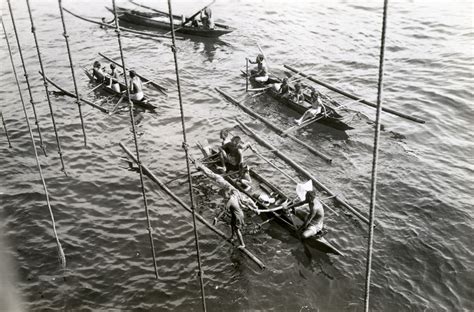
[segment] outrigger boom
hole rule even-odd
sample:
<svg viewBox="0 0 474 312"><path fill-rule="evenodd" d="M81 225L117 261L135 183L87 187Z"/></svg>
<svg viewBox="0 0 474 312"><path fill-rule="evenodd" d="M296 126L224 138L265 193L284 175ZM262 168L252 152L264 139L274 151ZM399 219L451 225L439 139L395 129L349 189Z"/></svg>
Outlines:
<svg viewBox="0 0 474 312"><path fill-rule="evenodd" d="M304 77L313 82L325 87L330 90L340 94L357 101L366 105L376 108L378 106L374 103L366 100L362 98L344 91L320 80L306 74L301 71L294 68L288 65L284 65L284 67L295 73L296 73ZM422 123L426 123L423 119L413 116L409 115L387 108L382 108L382 111L404 118L415 122Z"/></svg>

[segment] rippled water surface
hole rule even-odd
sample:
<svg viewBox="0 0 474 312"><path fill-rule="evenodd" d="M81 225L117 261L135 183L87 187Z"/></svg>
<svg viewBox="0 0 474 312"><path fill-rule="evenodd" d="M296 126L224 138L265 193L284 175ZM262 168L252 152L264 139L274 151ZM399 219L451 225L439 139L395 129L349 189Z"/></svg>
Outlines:
<svg viewBox="0 0 474 312"><path fill-rule="evenodd" d="M2 130L1 139L0 193L3 231L8 245L6 253L16 265L18 282L13 282L22 294L27 310L148 310L201 311L200 295L191 215L176 204L145 177L160 277L155 281L138 173L128 170L119 142L133 149L129 117L126 112L110 116L83 105L88 143L85 149L75 100L59 96L51 96L68 175L61 173L54 135L24 1L12 1L48 156L40 155L60 238L67 256L66 280L58 266L56 247L25 121L3 38L1 56L1 106L13 145L10 149ZM371 303L373 311L473 311L473 146L473 26L471 1L391 1L389 7L385 74L384 105L427 120L423 125L383 113L376 216L379 224L375 232ZM342 133L318 124L298 133L305 142L331 156L334 164L328 165L297 144L278 136L217 94L213 88L220 87L285 129L297 115L265 95L254 97L244 92L245 82L240 75L246 56L256 56L259 42L267 56L271 72L284 76L283 63L292 65L339 87L375 101L382 12L381 1L221 1L212 6L217 19L235 27L235 31L217 40L185 39L177 44L188 139L192 155L199 156L195 142L217 143L220 129L234 126L237 116L365 214L368 210L375 109L356 103L350 104L344 114L355 129ZM327 210L328 239L344 252L345 257L330 256L312 248L308 255L300 242L276 224L268 223L257 233L244 235L248 248L267 264L264 272L204 226L198 225L208 311L363 311L367 229L362 222L329 201L335 212ZM142 161L165 182L186 172L173 60L169 43L122 34L127 64L170 88L168 99L150 87L145 91L159 108L155 114L144 113L138 127ZM56 1L31 1L46 73L69 90L74 90ZM81 94L94 101L105 99L104 94L91 92L80 66L89 66L102 52L117 59L119 55L116 33L65 15ZM211 219L223 203L214 188L210 189L206 179L195 178L198 212ZM64 6L87 17L111 16L104 7L110 2L90 1L64 1ZM251 164L288 193L293 193L294 184L261 160L248 153ZM20 79L24 82L7 6L3 4L2 16L12 43ZM207 3L203 1L175 2L174 12L190 14ZM187 183L182 179L168 186L184 200L189 203ZM283 169L303 181L294 170L266 152ZM166 9L166 2L145 1L149 5ZM321 88L343 104L351 101ZM118 100L110 98L103 105L110 108ZM254 224L262 219L248 215L247 221ZM217 227L229 234L229 227L222 222ZM22 94L29 101L25 83Z"/></svg>

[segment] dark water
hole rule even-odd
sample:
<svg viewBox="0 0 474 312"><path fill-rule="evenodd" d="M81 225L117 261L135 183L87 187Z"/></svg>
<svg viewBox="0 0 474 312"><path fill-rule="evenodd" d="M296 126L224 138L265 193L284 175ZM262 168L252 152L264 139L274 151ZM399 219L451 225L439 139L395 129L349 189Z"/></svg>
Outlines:
<svg viewBox="0 0 474 312"><path fill-rule="evenodd" d="M137 173L128 170L118 143L133 147L128 113L109 116L83 105L89 144L84 149L77 107L72 98L52 97L68 174L62 175L56 147L24 1L12 1L49 156L41 158L62 243L68 260L65 282L58 267L56 248L28 135L3 38L1 53L1 108L5 116L14 148L9 149L2 131L0 182L3 232L10 247L6 251L16 264L19 289L29 310L153 310L200 311L201 307L191 217L146 179L146 186L155 239L160 278L155 282ZM425 126L383 114L376 218L380 224L375 233L371 307L375 311L473 311L473 216L472 212L473 170L472 119L473 53L472 1L392 1L389 8L384 93L385 105L428 120ZM243 79L239 75L246 56L255 56L258 41L267 55L271 72L283 75L282 64L292 64L328 82L375 101L379 50L382 2L336 1L217 1L213 15L238 29L217 41L185 40L178 43L188 140L192 148L197 141L217 142L219 129L234 126L236 117L251 123L252 127L284 152L294 157L320 180L364 212L368 212L374 109L357 104L350 105L346 113L355 129L344 134L319 125L301 133L304 141L332 156L332 167L292 142L280 138L218 95L213 89L217 85L242 100L285 129L297 115L281 108L270 98L245 96ZM274 224L267 224L262 232L244 237L249 248L266 263L268 270L262 271L207 229L199 226L208 311L362 311L367 231L363 223L331 204L338 214L327 210L328 239L344 251L346 257L336 257L312 250L309 258L299 241ZM123 34L126 62L171 88L169 99L150 88L147 93L160 107L156 114L145 114L139 126L142 161L165 181L186 172L172 55L168 44ZM68 88L73 90L57 5L54 1L33 1L34 15L47 74ZM119 55L114 31L105 31L67 15L67 22L81 93L86 94L89 86L78 65L90 65L102 52L115 58ZM196 191L200 213L211 219L222 200L206 186L206 181L198 177ZM109 2L85 1L63 4L82 15L93 17L110 16L103 6ZM247 156L254 166L289 193L293 192L293 183L252 155ZM207 3L189 2L175 3L175 12L191 12ZM182 179L169 187L188 202L187 184ZM2 14L11 36L11 24L4 4ZM293 170L277 160L277 164L300 179ZM98 100L104 96L92 93L86 96ZM166 3L146 3L166 9ZM349 100L330 94L343 104ZM228 233L228 227L222 223L218 226ZM20 74L19 57L15 56Z"/></svg>

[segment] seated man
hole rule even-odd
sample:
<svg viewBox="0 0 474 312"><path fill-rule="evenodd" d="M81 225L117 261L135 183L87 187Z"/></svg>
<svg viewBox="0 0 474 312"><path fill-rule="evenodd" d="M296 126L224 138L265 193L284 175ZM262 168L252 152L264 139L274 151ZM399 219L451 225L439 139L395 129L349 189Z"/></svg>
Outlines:
<svg viewBox="0 0 474 312"><path fill-rule="evenodd" d="M99 61L95 61L93 65L92 74L92 78L97 82L103 83L105 80L105 74L103 70Z"/></svg>
<svg viewBox="0 0 474 312"><path fill-rule="evenodd" d="M303 90L300 83L296 83L294 92L292 96L292 100L296 102L296 103L300 103L300 104L304 102L305 100L305 99L304 95Z"/></svg>
<svg viewBox="0 0 474 312"><path fill-rule="evenodd" d="M210 8L206 8L205 10L201 11L201 21L203 25L204 28L210 29L214 29L215 26L213 17L212 16L212 12Z"/></svg>
<svg viewBox="0 0 474 312"><path fill-rule="evenodd" d="M143 87L142 83L140 79L136 74L134 70L130 70L129 73L131 81L130 82L130 100L142 101L144 98L144 94L142 89Z"/></svg>
<svg viewBox="0 0 474 312"><path fill-rule="evenodd" d="M324 210L321 202L317 199L315 191L311 190L306 192L304 201L297 202L289 205L284 208L288 209L292 208L295 213L295 208L303 205L307 203L309 208L309 212L306 216L304 222L298 229L298 231L302 232L302 237L306 239L310 237L321 233L323 229L324 223Z"/></svg>
<svg viewBox="0 0 474 312"><path fill-rule="evenodd" d="M119 79L119 73L116 69L116 68L115 64L111 63L110 66L111 71L109 74L110 77L109 86L111 88L115 91L117 92L121 92L120 88Z"/></svg>
<svg viewBox="0 0 474 312"><path fill-rule="evenodd" d="M249 60L249 63L253 64L257 64L257 66L255 69L251 70L251 74L250 77L254 77L255 81L263 83L267 82L269 78L266 63L265 63L263 54L259 54L257 57L255 62L253 62Z"/></svg>
<svg viewBox="0 0 474 312"><path fill-rule="evenodd" d="M231 139L231 141L222 146L220 150L222 168L219 169L227 172L232 171L239 171L243 158L242 154L241 145L241 138L238 136L236 136Z"/></svg>
<svg viewBox="0 0 474 312"><path fill-rule="evenodd" d="M312 106L311 108L310 108L302 115L300 119L296 119L295 122L299 125L305 121L312 118L317 117L322 111L323 108L324 110L324 114L326 113L325 108L322 102L319 92L318 92L314 89L312 89L311 97L310 102Z"/></svg>

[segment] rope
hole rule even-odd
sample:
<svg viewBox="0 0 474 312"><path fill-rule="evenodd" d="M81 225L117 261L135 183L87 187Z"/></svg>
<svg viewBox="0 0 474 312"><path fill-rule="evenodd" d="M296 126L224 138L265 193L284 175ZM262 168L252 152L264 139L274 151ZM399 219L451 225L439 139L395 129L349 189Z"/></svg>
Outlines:
<svg viewBox="0 0 474 312"><path fill-rule="evenodd" d="M7 1L8 5L10 14L14 32L23 69L24 75L28 89L31 104L32 108L39 137L40 147L43 151L44 155L47 156L46 150L43 141L42 135L34 101L29 80L29 75L28 75L19 39L15 21L13 11L11 5L10 0Z"/></svg>
<svg viewBox="0 0 474 312"><path fill-rule="evenodd" d="M143 171L141 163L137 136L135 126L134 109L134 105L130 98L130 93L127 75L124 71L124 80L126 88L126 94L130 107L130 117L133 136L134 141L137 160L137 164L139 169L140 181L141 188L147 223L147 228L149 236L151 250L152 254L155 276L156 280L159 278L158 273L154 243L151 224L148 207L147 200L144 183L143 175ZM119 24L119 20L116 9L115 0L112 0L113 8L115 19L115 25L119 47L122 65L122 68L126 69L125 59L124 57L121 40L121 36Z"/></svg>
<svg viewBox="0 0 474 312"><path fill-rule="evenodd" d="M176 75L176 79L178 94L180 109L181 119L183 138L183 147L185 152L186 164L187 168L189 189L191 204L192 213L193 225L195 240L195 245L197 256L201 293L202 305L203 311L207 311L206 305L204 285L203 278L203 274L201 265L201 261L199 243L199 238L196 225L195 204L193 192L193 185L189 158L188 154L188 150L186 134L186 130L184 112L180 84L178 63L176 47L175 41L175 33L172 10L171 0L168 0L169 18L171 30L172 40L172 47L171 47L174 57L175 69Z"/></svg>
<svg viewBox="0 0 474 312"><path fill-rule="evenodd" d="M0 112L0 117L1 115L2 122L6 136L9 146L9 148L13 148L12 147L9 136L5 121L4 119L3 112Z"/></svg>
<svg viewBox="0 0 474 312"><path fill-rule="evenodd" d="M367 253L366 272L365 295L365 311L368 312L369 310L370 289L371 273L374 231L375 213L376 198L377 166L379 146L380 130L380 122L382 107L383 78L384 70L384 58L385 42L387 19L387 14L388 0L384 0L381 40L379 64L378 92L377 97L376 126L375 130L372 169L371 180L371 196L370 203L369 226L368 248Z"/></svg>
<svg viewBox="0 0 474 312"><path fill-rule="evenodd" d="M30 125L25 103L22 94L20 84L17 73L15 69L15 65L7 33L2 18L2 25L8 49L13 72L16 82L26 122L28 128L35 157L36 162L41 180L45 194L46 201L52 223L53 232L56 242L58 252L58 256L60 264L64 271L66 267L66 258L57 234L56 226L54 217L50 202L49 195L45 181L43 175L42 169L39 160L35 142L32 130Z"/></svg>
<svg viewBox="0 0 474 312"><path fill-rule="evenodd" d="M87 146L87 140L82 111L79 92L78 93L78 88L75 75L74 66L72 58L71 50L70 49L67 31L63 13L62 0L58 0L59 9L63 28L64 32L63 35L65 39L71 71L73 81L75 90L76 97L76 101L78 108L81 124L84 140L84 146Z"/></svg>
<svg viewBox="0 0 474 312"><path fill-rule="evenodd" d="M33 35L35 43L38 59L41 71L43 73L42 77L49 108L50 110L51 118L56 139L58 151L62 167L61 170L67 175L64 162L60 141L57 130L53 109L48 88L48 83L45 77L46 75L43 64L37 37L36 34L33 18L30 5L30 0L26 0L31 26L31 31ZM9 4L10 4L10 0L7 0Z"/></svg>

